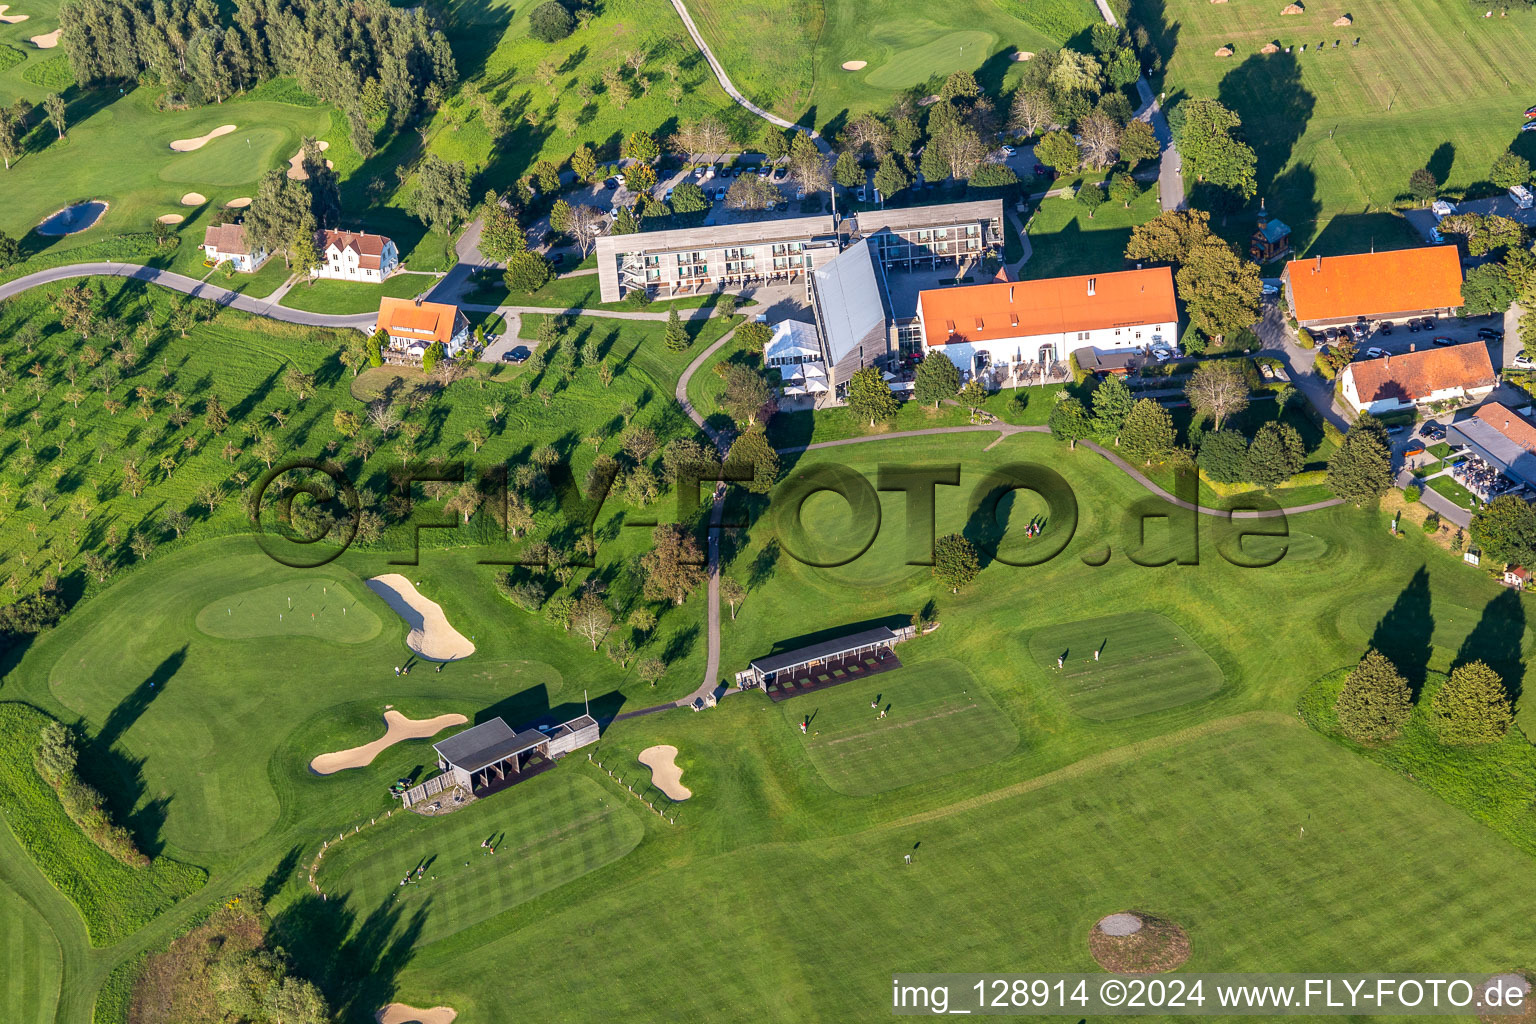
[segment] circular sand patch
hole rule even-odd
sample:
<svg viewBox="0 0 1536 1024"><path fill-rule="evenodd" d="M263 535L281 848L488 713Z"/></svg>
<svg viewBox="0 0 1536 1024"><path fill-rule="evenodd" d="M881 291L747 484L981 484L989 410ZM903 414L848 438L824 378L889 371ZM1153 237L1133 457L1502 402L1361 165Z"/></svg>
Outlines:
<svg viewBox="0 0 1536 1024"><path fill-rule="evenodd" d="M60 30L54 30L53 32L31 37L30 40L38 49L51 49L57 47L60 34Z"/></svg>
<svg viewBox="0 0 1536 1024"><path fill-rule="evenodd" d="M317 775L329 775L346 769L366 767L385 749L405 740L429 738L449 726L467 724L468 720L463 714L449 713L422 720L413 720L392 709L385 711L383 717L386 727L385 735L381 738L359 746L340 751L321 754L313 758L309 766Z"/></svg>
<svg viewBox="0 0 1536 1024"><path fill-rule="evenodd" d="M843 70L848 71L857 71L862 70L867 66L867 62L862 60L853 60L845 62L841 65Z"/></svg>
<svg viewBox="0 0 1536 1024"><path fill-rule="evenodd" d="M675 762L678 751L674 745L656 745L643 750L638 756L639 763L651 769L653 783L670 799L677 801L688 800L692 795L692 791L680 783L681 770Z"/></svg>
<svg viewBox="0 0 1536 1024"><path fill-rule="evenodd" d="M197 206L205 204L207 200L205 196L196 192L187 192L181 199L181 204L185 206Z"/></svg>
<svg viewBox="0 0 1536 1024"><path fill-rule="evenodd" d="M233 124L222 125L199 137L187 139L175 140L170 143L170 148L177 152L189 152L198 150L214 139L234 132L238 127Z"/></svg>
<svg viewBox="0 0 1536 1024"><path fill-rule="evenodd" d="M1028 61L1034 58L1036 54L1030 51L1018 51L1013 54L1012 59L1016 62Z"/></svg>
<svg viewBox="0 0 1536 1024"><path fill-rule="evenodd" d="M457 1015L455 1010L449 1007L441 1006L428 1009L420 1009L401 1003L389 1003L375 1013L376 1024L452 1024Z"/></svg>
<svg viewBox="0 0 1536 1024"><path fill-rule="evenodd" d="M309 178L303 167L303 146L290 160L287 175L291 179L303 181ZM329 143L322 140L317 143L320 152L328 151ZM332 161L326 159L325 163L326 169L333 169L334 165Z"/></svg>
<svg viewBox="0 0 1536 1024"><path fill-rule="evenodd" d="M225 207L229 209L243 209L249 207L252 201L251 197L241 197L232 200L226 203Z"/></svg>
<svg viewBox="0 0 1536 1024"><path fill-rule="evenodd" d="M1108 915L1095 924L1089 936L1089 949L1096 962L1108 971L1125 974L1161 973L1176 969L1188 960L1191 950L1188 935L1176 924L1141 911L1128 911Z"/></svg>
<svg viewBox="0 0 1536 1024"><path fill-rule="evenodd" d="M185 219L184 215L171 213L158 216L157 221L162 224L173 225L182 223Z"/></svg>
<svg viewBox="0 0 1536 1024"><path fill-rule="evenodd" d="M7 15L5 12L9 9L9 5L0 4L0 23L11 24L17 24L29 20L29 15Z"/></svg>
<svg viewBox="0 0 1536 1024"><path fill-rule="evenodd" d="M1526 994L1519 1012L1479 1014L1477 1019L1485 1024L1524 1024L1536 1020L1536 1004L1531 1001L1532 984L1528 972L1518 971L1511 971L1491 977L1486 981L1479 992L1480 997L1497 983L1504 999L1504 1005L1508 1007L1508 994L1511 989L1522 991Z"/></svg>

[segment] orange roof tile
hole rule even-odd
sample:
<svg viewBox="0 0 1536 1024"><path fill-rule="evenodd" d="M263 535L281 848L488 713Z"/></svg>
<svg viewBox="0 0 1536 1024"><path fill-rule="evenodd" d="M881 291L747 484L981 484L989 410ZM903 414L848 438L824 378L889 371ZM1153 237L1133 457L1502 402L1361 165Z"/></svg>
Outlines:
<svg viewBox="0 0 1536 1024"><path fill-rule="evenodd" d="M1290 261L1286 269L1293 314L1303 322L1459 307L1464 303L1461 294L1462 274L1457 246L1448 245Z"/></svg>
<svg viewBox="0 0 1536 1024"><path fill-rule="evenodd" d="M1475 416L1492 426L1511 441L1527 451L1536 452L1536 427L1528 421L1499 402L1490 402L1477 409Z"/></svg>
<svg viewBox="0 0 1536 1024"><path fill-rule="evenodd" d="M408 341L419 340L428 343L439 341L446 345L452 340L460 311L455 305L429 302L416 303L413 299L385 297L381 301L377 326L392 336Z"/></svg>
<svg viewBox="0 0 1536 1024"><path fill-rule="evenodd" d="M921 291L919 307L927 345L1056 334L1144 324L1175 323L1177 318L1172 272L1168 267L1008 283L996 283Z"/></svg>
<svg viewBox="0 0 1536 1024"><path fill-rule="evenodd" d="M1443 347L1433 347L1420 351L1353 363L1349 366L1360 401L1365 404L1392 399L1417 401L1439 391L1457 387L1468 389L1492 386L1496 380L1486 345L1479 342Z"/></svg>

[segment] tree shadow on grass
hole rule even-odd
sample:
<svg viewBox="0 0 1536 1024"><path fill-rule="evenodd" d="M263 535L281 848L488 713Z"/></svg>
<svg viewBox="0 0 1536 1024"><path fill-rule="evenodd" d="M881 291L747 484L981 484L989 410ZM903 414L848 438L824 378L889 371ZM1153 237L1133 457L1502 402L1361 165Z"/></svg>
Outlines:
<svg viewBox="0 0 1536 1024"><path fill-rule="evenodd" d="M1427 568L1421 566L1377 625L1368 645L1386 656L1405 678L1416 701L1423 687L1431 652L1431 637L1434 626Z"/></svg>
<svg viewBox="0 0 1536 1024"><path fill-rule="evenodd" d="M1526 627L1526 617L1520 592L1510 589L1501 593L1486 605L1477 624L1463 641L1452 664L1453 669L1479 659L1500 675L1512 704L1521 697L1526 667L1523 656L1523 644Z"/></svg>
<svg viewBox="0 0 1536 1024"><path fill-rule="evenodd" d="M293 904L274 917L272 930L282 946L300 966L301 973L315 981L329 1001L337 1021L372 1021L376 1010L394 997L397 976L411 960L433 903L430 899L407 917L391 897L359 922L346 897L324 899L308 890Z"/></svg>

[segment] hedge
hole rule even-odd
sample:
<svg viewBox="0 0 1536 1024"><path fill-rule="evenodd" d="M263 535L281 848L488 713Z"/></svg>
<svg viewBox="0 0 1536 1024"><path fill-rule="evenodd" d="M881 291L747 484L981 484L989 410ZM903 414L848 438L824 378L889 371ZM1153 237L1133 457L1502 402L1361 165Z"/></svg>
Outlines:
<svg viewBox="0 0 1536 1024"><path fill-rule="evenodd" d="M1333 707L1351 669L1340 669L1318 681L1304 693L1298 705L1299 716L1317 731L1367 759L1402 774L1416 784L1487 825L1527 853L1536 854L1536 817L1530 810L1536 803L1536 749L1518 726L1513 726L1501 741L1469 748L1440 745L1428 720L1432 695L1448 678L1442 673L1429 671L1408 723L1398 738L1390 743L1368 747L1350 740L1339 731Z"/></svg>
<svg viewBox="0 0 1536 1024"><path fill-rule="evenodd" d="M44 875L81 913L92 946L107 946L131 934L204 884L208 875L201 868L165 858L156 858L147 868L130 868L96 846L67 815L54 791L37 772L35 760L42 727L50 717L27 704L0 701L0 807L7 825Z"/></svg>

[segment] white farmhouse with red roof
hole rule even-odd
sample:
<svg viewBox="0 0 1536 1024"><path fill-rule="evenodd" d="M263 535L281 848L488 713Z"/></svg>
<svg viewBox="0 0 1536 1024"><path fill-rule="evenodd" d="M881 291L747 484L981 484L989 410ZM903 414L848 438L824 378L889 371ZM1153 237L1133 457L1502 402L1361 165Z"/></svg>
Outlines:
<svg viewBox="0 0 1536 1024"><path fill-rule="evenodd" d="M320 266L311 270L311 277L375 283L380 283L398 268L400 262L395 242L384 236L360 232L325 230L316 235L316 248L322 261Z"/></svg>
<svg viewBox="0 0 1536 1024"><path fill-rule="evenodd" d="M1090 347L1097 353L1128 353L1176 343L1177 315L1172 272L1166 267L1057 278L926 290L919 294L918 309L925 354L941 350L964 372L1031 362L1047 363L1064 360L1070 352Z"/></svg>

